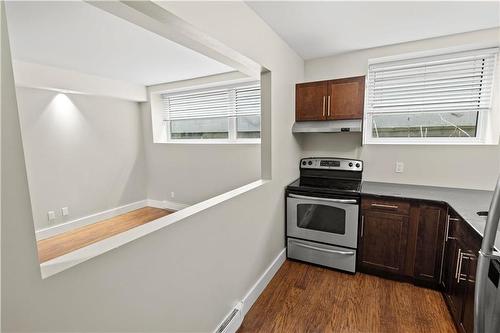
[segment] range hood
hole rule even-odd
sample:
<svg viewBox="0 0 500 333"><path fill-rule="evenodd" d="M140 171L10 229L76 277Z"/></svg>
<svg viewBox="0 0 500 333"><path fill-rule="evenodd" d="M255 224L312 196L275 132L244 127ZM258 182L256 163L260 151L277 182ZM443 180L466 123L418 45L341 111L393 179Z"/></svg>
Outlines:
<svg viewBox="0 0 500 333"><path fill-rule="evenodd" d="M362 132L362 122L359 118L358 120L341 120L319 121L308 121L296 122L293 124L292 131L294 133L328 133L351 132Z"/></svg>

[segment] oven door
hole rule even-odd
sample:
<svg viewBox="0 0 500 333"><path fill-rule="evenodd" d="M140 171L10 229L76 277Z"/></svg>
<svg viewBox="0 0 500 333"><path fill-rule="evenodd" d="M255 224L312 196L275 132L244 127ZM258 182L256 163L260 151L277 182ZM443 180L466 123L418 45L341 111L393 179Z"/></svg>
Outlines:
<svg viewBox="0 0 500 333"><path fill-rule="evenodd" d="M352 248L357 248L357 235L358 225L359 203L358 199L346 199L314 197L289 193L287 197L287 236Z"/></svg>

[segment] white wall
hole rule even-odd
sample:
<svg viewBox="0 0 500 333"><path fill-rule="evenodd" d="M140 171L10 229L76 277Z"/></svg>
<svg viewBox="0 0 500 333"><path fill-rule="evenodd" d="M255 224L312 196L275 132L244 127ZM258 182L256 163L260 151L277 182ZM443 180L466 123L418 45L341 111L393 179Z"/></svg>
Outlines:
<svg viewBox="0 0 500 333"><path fill-rule="evenodd" d="M150 103L141 103L143 112L143 125L147 163L148 182L147 187L148 199L165 200L190 205L236 188L256 180L260 179L260 145L256 144L175 144L153 143ZM171 192L175 192L175 197L171 198Z"/></svg>
<svg viewBox="0 0 500 333"><path fill-rule="evenodd" d="M499 145L480 146L370 145L361 146L361 134L307 134L298 136L302 149L302 156L332 156L358 158L365 161L364 180L457 187L492 190L500 171L500 149ZM499 45L500 41L500 29L490 29L481 31L461 34L352 52L336 56L305 61L305 81L312 81L362 75L366 75L368 59L413 52L473 44ZM498 103L500 95L499 75L497 75L495 92L497 95L493 107L495 115L493 121L500 122L500 108ZM404 173L394 173L396 160L406 163Z"/></svg>
<svg viewBox="0 0 500 333"><path fill-rule="evenodd" d="M298 144L290 133L294 118L294 84L303 80L303 62L245 3L171 2L162 4L180 16L222 42L263 65L271 71L272 107L272 182L192 216L180 222L88 261L45 280L41 280L37 261L30 206L8 48L6 42L5 26L2 21L2 209L1 251L2 257L2 327L4 331L56 331L185 332L211 332L237 301L241 299L258 277L284 247L284 186L298 176L297 163L300 153Z"/></svg>
<svg viewBox="0 0 500 333"><path fill-rule="evenodd" d="M138 103L113 98L76 94L62 94L47 90L27 88L17 88L17 95L31 199L36 230L51 226L137 201L146 199L146 171L140 109ZM49 223L46 215L49 210L57 212L57 219ZM62 217L60 209L67 206L70 212L70 216Z"/></svg>
<svg viewBox="0 0 500 333"><path fill-rule="evenodd" d="M175 144L153 143L151 103L155 108L154 113L156 117L161 117L162 108L161 101L157 101L159 92L174 91L181 89L200 88L216 85L235 83L248 78L237 71L227 74L222 74L148 87L148 93L156 97L153 102L142 103L144 137L147 161L148 175L148 199L165 200L190 205L236 188L261 178L260 170L261 154L260 144ZM175 193L175 197L171 198L171 192ZM153 126L158 127L158 121Z"/></svg>

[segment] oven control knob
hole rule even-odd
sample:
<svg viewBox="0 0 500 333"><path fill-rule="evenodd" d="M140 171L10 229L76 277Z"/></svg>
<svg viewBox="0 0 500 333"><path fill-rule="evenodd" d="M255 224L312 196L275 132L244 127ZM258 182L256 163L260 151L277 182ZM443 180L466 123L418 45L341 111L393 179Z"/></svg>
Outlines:
<svg viewBox="0 0 500 333"><path fill-rule="evenodd" d="M310 161L309 160L308 165L312 165L312 161Z"/></svg>
<svg viewBox="0 0 500 333"><path fill-rule="evenodd" d="M306 165L306 161L304 161L303 160L302 165Z"/></svg>
<svg viewBox="0 0 500 333"><path fill-rule="evenodd" d="M358 168L360 167L360 163L356 163L355 167L356 165L356 168Z"/></svg>
<svg viewBox="0 0 500 333"><path fill-rule="evenodd" d="M353 165L352 161L351 163L350 161L348 165L350 166L348 167L350 167L354 166Z"/></svg>

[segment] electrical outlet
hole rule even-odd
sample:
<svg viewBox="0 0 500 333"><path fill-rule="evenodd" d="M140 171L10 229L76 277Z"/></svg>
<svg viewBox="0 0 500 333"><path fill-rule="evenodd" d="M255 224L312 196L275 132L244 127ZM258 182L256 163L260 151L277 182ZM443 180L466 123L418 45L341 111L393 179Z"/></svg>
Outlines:
<svg viewBox="0 0 500 333"><path fill-rule="evenodd" d="M395 172L398 173L403 173L404 171L404 163L402 162L396 162Z"/></svg>
<svg viewBox="0 0 500 333"><path fill-rule="evenodd" d="M68 216L69 214L69 208L67 207L63 207L62 209L61 207L61 212L62 216Z"/></svg>
<svg viewBox="0 0 500 333"><path fill-rule="evenodd" d="M55 220L56 219L56 215L54 211L48 211L48 220L51 221Z"/></svg>
<svg viewBox="0 0 500 333"><path fill-rule="evenodd" d="M171 198L175 198L175 192L171 192Z"/></svg>

